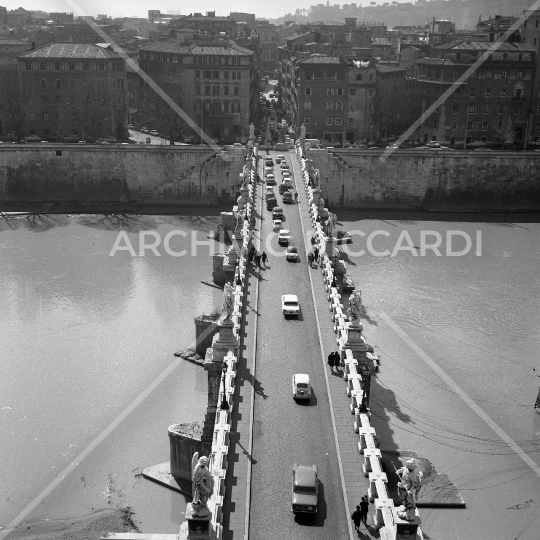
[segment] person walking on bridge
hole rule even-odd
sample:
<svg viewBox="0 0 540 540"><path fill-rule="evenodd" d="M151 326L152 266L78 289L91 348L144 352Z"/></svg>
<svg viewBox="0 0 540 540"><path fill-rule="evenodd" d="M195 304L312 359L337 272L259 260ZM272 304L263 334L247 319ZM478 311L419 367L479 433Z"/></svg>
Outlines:
<svg viewBox="0 0 540 540"><path fill-rule="evenodd" d="M368 496L363 496L361 499L360 506L361 516L361 520L367 528L367 520L369 508Z"/></svg>
<svg viewBox="0 0 540 540"><path fill-rule="evenodd" d="M361 524L362 516L361 510L359 505L357 505L355 511L351 514L351 518L354 524L355 528L355 529L358 533Z"/></svg>
<svg viewBox="0 0 540 540"><path fill-rule="evenodd" d="M265 251L263 251L261 257L262 262L266 267L266 263L268 259L267 255Z"/></svg>

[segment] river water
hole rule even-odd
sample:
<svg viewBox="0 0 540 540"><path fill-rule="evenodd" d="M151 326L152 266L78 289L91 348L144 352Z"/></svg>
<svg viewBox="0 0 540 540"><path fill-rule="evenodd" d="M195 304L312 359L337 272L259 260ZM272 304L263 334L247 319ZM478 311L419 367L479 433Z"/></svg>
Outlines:
<svg viewBox="0 0 540 540"><path fill-rule="evenodd" d="M348 269L362 295L365 308L364 333L381 357L381 370L374 382L371 404L374 424L381 435L381 449L414 450L431 460L439 473L449 474L465 499L466 509L421 509L422 528L429 538L477 539L537 539L540 519L540 415L533 407L540 387L538 352L540 348L540 223L455 223L390 220L343 220L343 229L356 232L348 259ZM441 239L440 256L427 249L422 257L422 230L427 243L433 243L438 232ZM466 251L466 237L471 239L471 250L460 256L448 256L446 252ZM447 231L461 231L452 235L452 246L447 243Z"/></svg>
<svg viewBox="0 0 540 540"><path fill-rule="evenodd" d="M0 525L4 530L15 521L26 522L31 531L47 523L89 515L104 508L131 506L142 532L176 533L183 518L186 499L138 476L141 469L169 459L167 425L201 419L206 405L206 373L200 368L176 359L172 353L193 344L193 317L221 305L221 292L200 283L212 277L210 247L197 245L215 227L218 217L120 217L52 215L0 220L0 459L2 463ZM540 276L540 225L362 220L348 219L341 228L359 231L345 260L365 302L364 331L382 358L381 371L374 382L371 405L382 447L415 450L432 461L439 472L449 474L465 497L466 510L422 509L423 528L430 538L477 539L537 539L534 519L540 511L540 481L529 465L509 449L507 437L535 463L539 463L539 414L532 410L539 386ZM381 257L370 253L407 245L407 239L397 242L404 230L414 246L421 248L421 230L435 231L442 236L441 254L413 255L414 247ZM155 231L163 241L168 231L186 231L171 238L170 252L188 251L182 258L171 255L162 246L139 256L140 231ZM471 237L472 249L464 256L446 256L446 233L456 229ZM124 250L110 254L120 231L126 231L135 253ZM456 252L465 246L462 234L451 247ZM385 231L372 237L372 249L366 240L374 231ZM485 421L495 422L497 433ZM21 538L19 531L8 538Z"/></svg>
<svg viewBox="0 0 540 540"><path fill-rule="evenodd" d="M143 468L169 460L168 424L203 419L206 403L206 373L202 369L177 358L172 353L194 344L194 317L203 312L209 313L221 305L221 291L201 283L201 279L211 281L212 267L211 248L220 246L206 238L220 217L82 216L53 215L28 217L10 215L0 219L0 437L1 486L0 525L5 531L15 518L30 523L89 515L103 508L134 506L137 513L134 518L145 531L177 533L185 506L185 498L136 475ZM140 231L153 231L163 239L169 231L183 231L170 237L169 252L188 251L183 257L171 256L161 244L156 253L147 250L139 257ZM125 231L135 253L123 250L110 254L120 231ZM124 237L118 246L128 245ZM66 470L74 460L78 465Z"/></svg>

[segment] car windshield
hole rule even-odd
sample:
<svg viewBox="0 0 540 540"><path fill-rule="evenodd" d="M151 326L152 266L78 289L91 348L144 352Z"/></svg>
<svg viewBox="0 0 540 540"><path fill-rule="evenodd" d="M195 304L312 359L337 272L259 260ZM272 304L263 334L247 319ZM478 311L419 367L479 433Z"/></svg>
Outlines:
<svg viewBox="0 0 540 540"><path fill-rule="evenodd" d="M297 306L297 303L293 301L286 301L285 304L287 306Z"/></svg>
<svg viewBox="0 0 540 540"><path fill-rule="evenodd" d="M308 384L306 383L297 383L297 387L300 389L306 389L308 388Z"/></svg>
<svg viewBox="0 0 540 540"><path fill-rule="evenodd" d="M293 490L297 493L315 493L315 487L309 486L296 486Z"/></svg>

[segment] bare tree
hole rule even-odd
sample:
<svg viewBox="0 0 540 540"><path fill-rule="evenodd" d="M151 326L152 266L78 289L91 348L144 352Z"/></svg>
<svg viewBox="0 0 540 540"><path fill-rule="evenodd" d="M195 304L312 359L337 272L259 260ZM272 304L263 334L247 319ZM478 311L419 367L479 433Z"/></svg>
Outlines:
<svg viewBox="0 0 540 540"><path fill-rule="evenodd" d="M25 89L20 86L18 79L14 73L13 76L0 78L0 117L7 133L12 132L18 137L21 137L25 131L26 121L33 105L36 101L36 94L33 88Z"/></svg>

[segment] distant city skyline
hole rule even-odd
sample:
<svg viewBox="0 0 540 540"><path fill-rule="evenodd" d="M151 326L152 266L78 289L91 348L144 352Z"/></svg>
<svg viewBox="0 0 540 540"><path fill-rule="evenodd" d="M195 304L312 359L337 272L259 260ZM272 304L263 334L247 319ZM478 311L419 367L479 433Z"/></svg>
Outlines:
<svg viewBox="0 0 540 540"><path fill-rule="evenodd" d="M259 0L236 0L224 8L223 4L212 0L189 0L182 2L170 0L163 0L159 2L143 0L118 0L113 3L103 0L82 0L73 2L62 0L0 0L0 5L10 10L22 7L28 10L38 10L48 12L73 12L75 16L105 14L112 17L147 17L148 10L157 9L164 13L170 10L180 10L182 15L188 15L195 12L206 14L207 11L216 11L216 15L225 16L232 11L254 13L259 18L277 19L288 13L293 13L297 9L306 9L313 5L327 2L319 0L303 0L292 3L286 0L276 0L272 2L267 2ZM356 0L357 5L368 6L372 0ZM348 3L332 0L329 5ZM416 4L416 0L395 0L400 3L410 1ZM381 0L376 4L383 4Z"/></svg>

